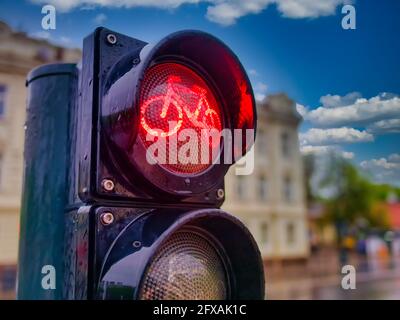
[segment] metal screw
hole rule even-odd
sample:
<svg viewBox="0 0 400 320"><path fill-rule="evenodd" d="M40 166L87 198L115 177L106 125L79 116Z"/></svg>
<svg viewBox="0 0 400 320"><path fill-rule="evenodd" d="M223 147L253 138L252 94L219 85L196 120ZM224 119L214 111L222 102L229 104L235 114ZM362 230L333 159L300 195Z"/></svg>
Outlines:
<svg viewBox="0 0 400 320"><path fill-rule="evenodd" d="M133 247L138 248L141 246L141 242L139 241L135 241L132 243Z"/></svg>
<svg viewBox="0 0 400 320"><path fill-rule="evenodd" d="M116 44L117 40L117 37L113 34L108 34L106 38L109 44L113 45Z"/></svg>
<svg viewBox="0 0 400 320"><path fill-rule="evenodd" d="M115 185L113 181L109 179L103 179L102 184L102 186L104 190L109 192L114 190Z"/></svg>
<svg viewBox="0 0 400 320"><path fill-rule="evenodd" d="M217 192L217 197L218 199L222 199L224 196L224 190L222 189L218 189Z"/></svg>
<svg viewBox="0 0 400 320"><path fill-rule="evenodd" d="M100 218L102 224L106 226L107 225L109 225L113 223L114 221L114 215L110 212L106 212L102 214Z"/></svg>

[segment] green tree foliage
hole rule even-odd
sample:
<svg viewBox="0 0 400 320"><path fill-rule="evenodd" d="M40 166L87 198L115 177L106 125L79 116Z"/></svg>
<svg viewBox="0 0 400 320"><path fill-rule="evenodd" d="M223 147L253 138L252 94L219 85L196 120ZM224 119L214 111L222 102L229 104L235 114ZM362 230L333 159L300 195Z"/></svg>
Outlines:
<svg viewBox="0 0 400 320"><path fill-rule="evenodd" d="M321 220L323 224L327 223L334 224L339 229L348 230L349 228L358 226L361 224L365 227L385 229L389 228L389 218L386 208L384 204L389 194L394 189L390 186L384 185L376 185L360 174L357 168L350 162L342 157L331 154L325 160L325 164L324 173L321 178L317 189L330 189L330 195L322 197L314 197L314 199L319 198L324 204L325 212ZM338 229L338 237L340 238L343 232Z"/></svg>

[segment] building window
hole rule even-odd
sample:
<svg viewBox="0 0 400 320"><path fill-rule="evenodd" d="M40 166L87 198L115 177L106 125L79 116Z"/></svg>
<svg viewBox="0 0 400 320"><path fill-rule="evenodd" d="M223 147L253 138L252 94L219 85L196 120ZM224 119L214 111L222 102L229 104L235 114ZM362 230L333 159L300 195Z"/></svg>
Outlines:
<svg viewBox="0 0 400 320"><path fill-rule="evenodd" d="M50 48L46 47L40 47L37 52L36 54L36 58L41 61L44 62L49 62L52 58L52 52Z"/></svg>
<svg viewBox="0 0 400 320"><path fill-rule="evenodd" d="M267 152L267 137L265 131L261 129L257 134L257 149L258 154L262 156L266 156Z"/></svg>
<svg viewBox="0 0 400 320"><path fill-rule="evenodd" d="M269 240L269 226L267 222L263 222L261 225L261 243L264 244L268 244Z"/></svg>
<svg viewBox="0 0 400 320"><path fill-rule="evenodd" d="M0 83L0 118L3 118L5 113L6 95L6 93L7 89L5 85L1 85Z"/></svg>
<svg viewBox="0 0 400 320"><path fill-rule="evenodd" d="M1 190L2 185L3 173L3 164L4 166L3 161L4 163L3 158L3 154L0 153L0 192Z"/></svg>
<svg viewBox="0 0 400 320"><path fill-rule="evenodd" d="M268 187L267 178L263 175L259 177L259 188L258 186L259 194L259 198L263 200L266 200L268 195Z"/></svg>
<svg viewBox="0 0 400 320"><path fill-rule="evenodd" d="M289 158L291 154L290 145L290 136L288 132L283 132L281 135L281 143L282 153L283 157L288 158Z"/></svg>
<svg viewBox="0 0 400 320"><path fill-rule="evenodd" d="M1 285L0 283L1 290L5 292L15 290L16 280L16 271L14 267L6 267L0 272L1 276Z"/></svg>
<svg viewBox="0 0 400 320"><path fill-rule="evenodd" d="M289 202L292 201L293 194L292 187L292 181L290 177L286 177L284 178L283 187L283 196L284 200Z"/></svg>
<svg viewBox="0 0 400 320"><path fill-rule="evenodd" d="M236 183L236 189L237 195L239 199L244 199L246 194L245 181L243 176L237 176Z"/></svg>
<svg viewBox="0 0 400 320"><path fill-rule="evenodd" d="M287 244L289 245L293 245L295 242L296 237L295 232L295 225L292 223L288 223L286 229L287 227Z"/></svg>

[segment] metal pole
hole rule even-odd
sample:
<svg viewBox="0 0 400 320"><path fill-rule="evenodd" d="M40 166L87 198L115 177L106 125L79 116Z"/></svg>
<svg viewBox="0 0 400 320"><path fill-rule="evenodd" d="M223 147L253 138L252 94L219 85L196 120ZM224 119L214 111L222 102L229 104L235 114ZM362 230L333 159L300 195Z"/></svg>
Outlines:
<svg viewBox="0 0 400 320"><path fill-rule="evenodd" d="M63 291L64 262L65 209L68 193L67 187L70 147L70 137L69 130L71 110L75 107L75 96L77 85L77 69L75 64L53 64L39 67L30 72L27 79L28 93L24 159L24 180L21 210L17 295L17 299L61 299ZM52 282L53 271L55 271L55 289Z"/></svg>

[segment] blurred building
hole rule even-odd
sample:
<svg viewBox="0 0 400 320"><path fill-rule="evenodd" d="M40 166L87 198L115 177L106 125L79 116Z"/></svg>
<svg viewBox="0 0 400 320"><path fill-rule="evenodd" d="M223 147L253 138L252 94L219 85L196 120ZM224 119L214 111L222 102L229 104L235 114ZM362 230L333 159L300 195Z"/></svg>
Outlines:
<svg viewBox="0 0 400 320"><path fill-rule="evenodd" d="M13 291L15 284L15 268L17 260L18 247L19 217L20 198L21 194L23 165L24 126L26 102L26 94L25 81L27 73L36 66L57 61L74 62L80 60L80 51L76 49L67 49L53 45L44 40L30 38L24 33L14 31L6 24L0 21L0 299L5 292Z"/></svg>
<svg viewBox="0 0 400 320"><path fill-rule="evenodd" d="M284 95L274 95L258 105L258 130L255 151L255 170L251 176L236 176L233 167L226 178L226 202L223 208L235 214L244 221L258 242L264 258L305 258L308 254L308 243L302 164L299 148L297 131L301 118L296 111L293 101ZM69 62L78 62L82 53L77 49L66 49L52 44L44 40L34 39L23 33L14 31L6 24L0 21L0 298L12 297L14 289L18 247L20 197L22 188L24 127L26 102L25 80L27 73L33 68L39 65L58 61Z"/></svg>
<svg viewBox="0 0 400 320"><path fill-rule="evenodd" d="M247 225L257 242L264 259L299 259L307 257L309 252L309 246L302 159L299 148L298 133L298 127L301 121L301 116L297 113L294 102L283 94L268 96L263 102L258 103L258 113L257 134L254 153L255 163L254 171L251 175L245 176L235 175L235 167L231 168L226 180L226 201L223 208L237 216Z"/></svg>

